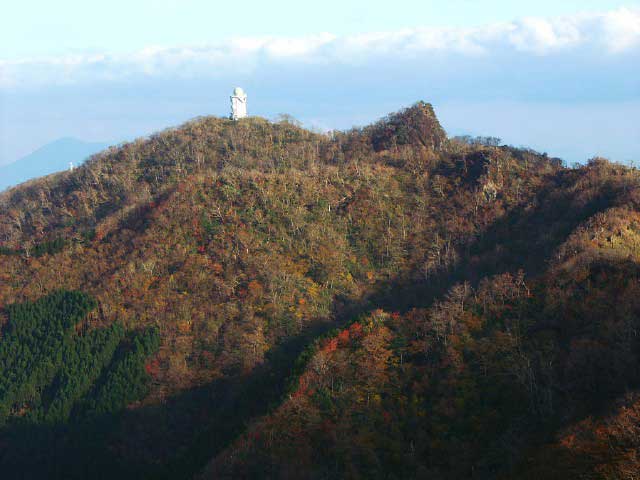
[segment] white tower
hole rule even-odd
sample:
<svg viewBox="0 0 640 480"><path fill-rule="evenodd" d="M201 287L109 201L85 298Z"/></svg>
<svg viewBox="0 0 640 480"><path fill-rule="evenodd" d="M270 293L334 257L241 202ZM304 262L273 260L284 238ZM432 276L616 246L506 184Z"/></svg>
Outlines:
<svg viewBox="0 0 640 480"><path fill-rule="evenodd" d="M236 120L247 117L247 96L241 87L236 87L233 92L232 96L230 97L231 101L231 119Z"/></svg>

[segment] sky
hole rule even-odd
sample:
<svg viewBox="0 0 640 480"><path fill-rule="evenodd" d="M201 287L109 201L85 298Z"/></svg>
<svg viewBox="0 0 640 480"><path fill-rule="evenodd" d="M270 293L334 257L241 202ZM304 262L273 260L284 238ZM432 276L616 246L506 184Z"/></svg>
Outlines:
<svg viewBox="0 0 640 480"><path fill-rule="evenodd" d="M203 0L112 0L108 2L24 0L3 5L0 21L0 164L9 163L60 137L117 143L172 126L199 115L228 115L229 92L238 84L248 92L250 113L270 118L289 112L308 126L324 130L362 125L419 100L432 102L448 134L494 135L508 143L530 147L564 158L568 163L583 162L596 154L627 163L640 158L640 1L580 0L521 2L498 0L365 0L212 2Z"/></svg>

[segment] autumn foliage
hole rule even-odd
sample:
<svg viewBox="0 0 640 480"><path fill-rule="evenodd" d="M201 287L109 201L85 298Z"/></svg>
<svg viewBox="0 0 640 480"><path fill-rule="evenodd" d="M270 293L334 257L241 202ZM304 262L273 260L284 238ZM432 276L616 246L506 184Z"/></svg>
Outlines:
<svg viewBox="0 0 640 480"><path fill-rule="evenodd" d="M78 330L91 336L120 324L123 337L146 331L158 332L157 349L130 341L119 366L92 384L97 397L77 407L118 414L102 424L104 435L88 436L87 431L41 430L42 439L57 438L56 462L66 461L66 479L98 474L116 478L190 478L199 473L208 478L521 478L558 478L557 471L579 478L633 478L636 393L640 380L637 332L639 315L640 176L636 170L598 158L573 169L544 154L489 142L448 139L430 105L421 102L366 127L345 132L313 133L289 121L273 123L256 117L234 122L209 116L103 152L73 171L46 177L0 194L0 321L5 327L12 305L35 303L62 288L91 296L96 304ZM3 415L16 420L38 410L29 399L46 398L50 392L32 388ZM54 473L15 449L0 455L0 464ZM145 378L140 389L127 388Z"/></svg>

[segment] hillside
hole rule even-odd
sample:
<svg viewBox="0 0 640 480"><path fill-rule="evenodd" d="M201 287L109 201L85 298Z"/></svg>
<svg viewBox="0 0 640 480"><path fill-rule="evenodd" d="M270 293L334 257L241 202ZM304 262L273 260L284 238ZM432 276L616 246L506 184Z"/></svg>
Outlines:
<svg viewBox="0 0 640 480"><path fill-rule="evenodd" d="M5 321L3 344L8 340L17 311L34 312L33 305L61 295L82 295L87 305L56 334L35 342L33 358L12 369L25 372L8 383L11 396L0 396L6 424L0 431L0 465L9 478L406 478L559 478L627 478L637 465L635 436L638 380L638 253L640 177L636 170L596 159L577 169L564 168L560 161L532 151L448 140L430 105L421 102L364 128L322 136L290 123L251 118L236 122L210 116L98 154L77 170L48 176L0 194L0 308ZM94 367L80 384L64 389L62 364L43 367L38 352L55 339L72 353L110 329L115 333L106 350L96 347L74 358ZM121 385L129 377L137 389L114 388L110 401L102 400L105 382ZM63 415L46 421L56 398L65 398ZM135 336L154 336L159 333L159 347L151 339L137 350ZM120 362L125 352L139 352L132 361ZM24 322L36 322L34 313L27 313ZM87 413L104 404L99 416Z"/></svg>
<svg viewBox="0 0 640 480"><path fill-rule="evenodd" d="M79 165L91 155L105 149L107 144L85 142L72 138L61 138L42 147L30 154L14 162L7 165L0 166L0 191L28 180L68 169L71 162L75 166Z"/></svg>

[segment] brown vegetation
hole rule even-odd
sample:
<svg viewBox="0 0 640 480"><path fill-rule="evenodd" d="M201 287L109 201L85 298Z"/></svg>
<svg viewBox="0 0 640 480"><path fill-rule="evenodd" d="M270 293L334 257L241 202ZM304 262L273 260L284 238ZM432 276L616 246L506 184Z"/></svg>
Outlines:
<svg viewBox="0 0 640 480"><path fill-rule="evenodd" d="M0 195L0 308L20 300L34 300L59 288L85 291L98 300L98 310L88 318L93 327L120 321L128 328L157 325L163 343L148 370L154 378L151 393L139 408L149 430L130 428L116 441L123 456L144 463L189 476L215 456L207 471L236 478L376 478L429 478L510 477L539 455L566 460L566 445L575 445L575 459L607 435L566 443L572 428L584 431L601 424L623 438L608 415L633 423L632 410L610 410L637 385L637 280L639 175L635 170L597 159L578 169L563 168L560 161L532 151L447 139L429 104L420 103L364 129L319 136L288 121L198 119L177 128L103 152L78 169L32 182ZM617 472L623 479L636 460L628 445L583 471ZM315 345L285 400L266 417L270 401L278 403L295 359L307 343ZM335 336L313 343L316 336L335 326ZM554 478L551 463L546 478Z"/></svg>

